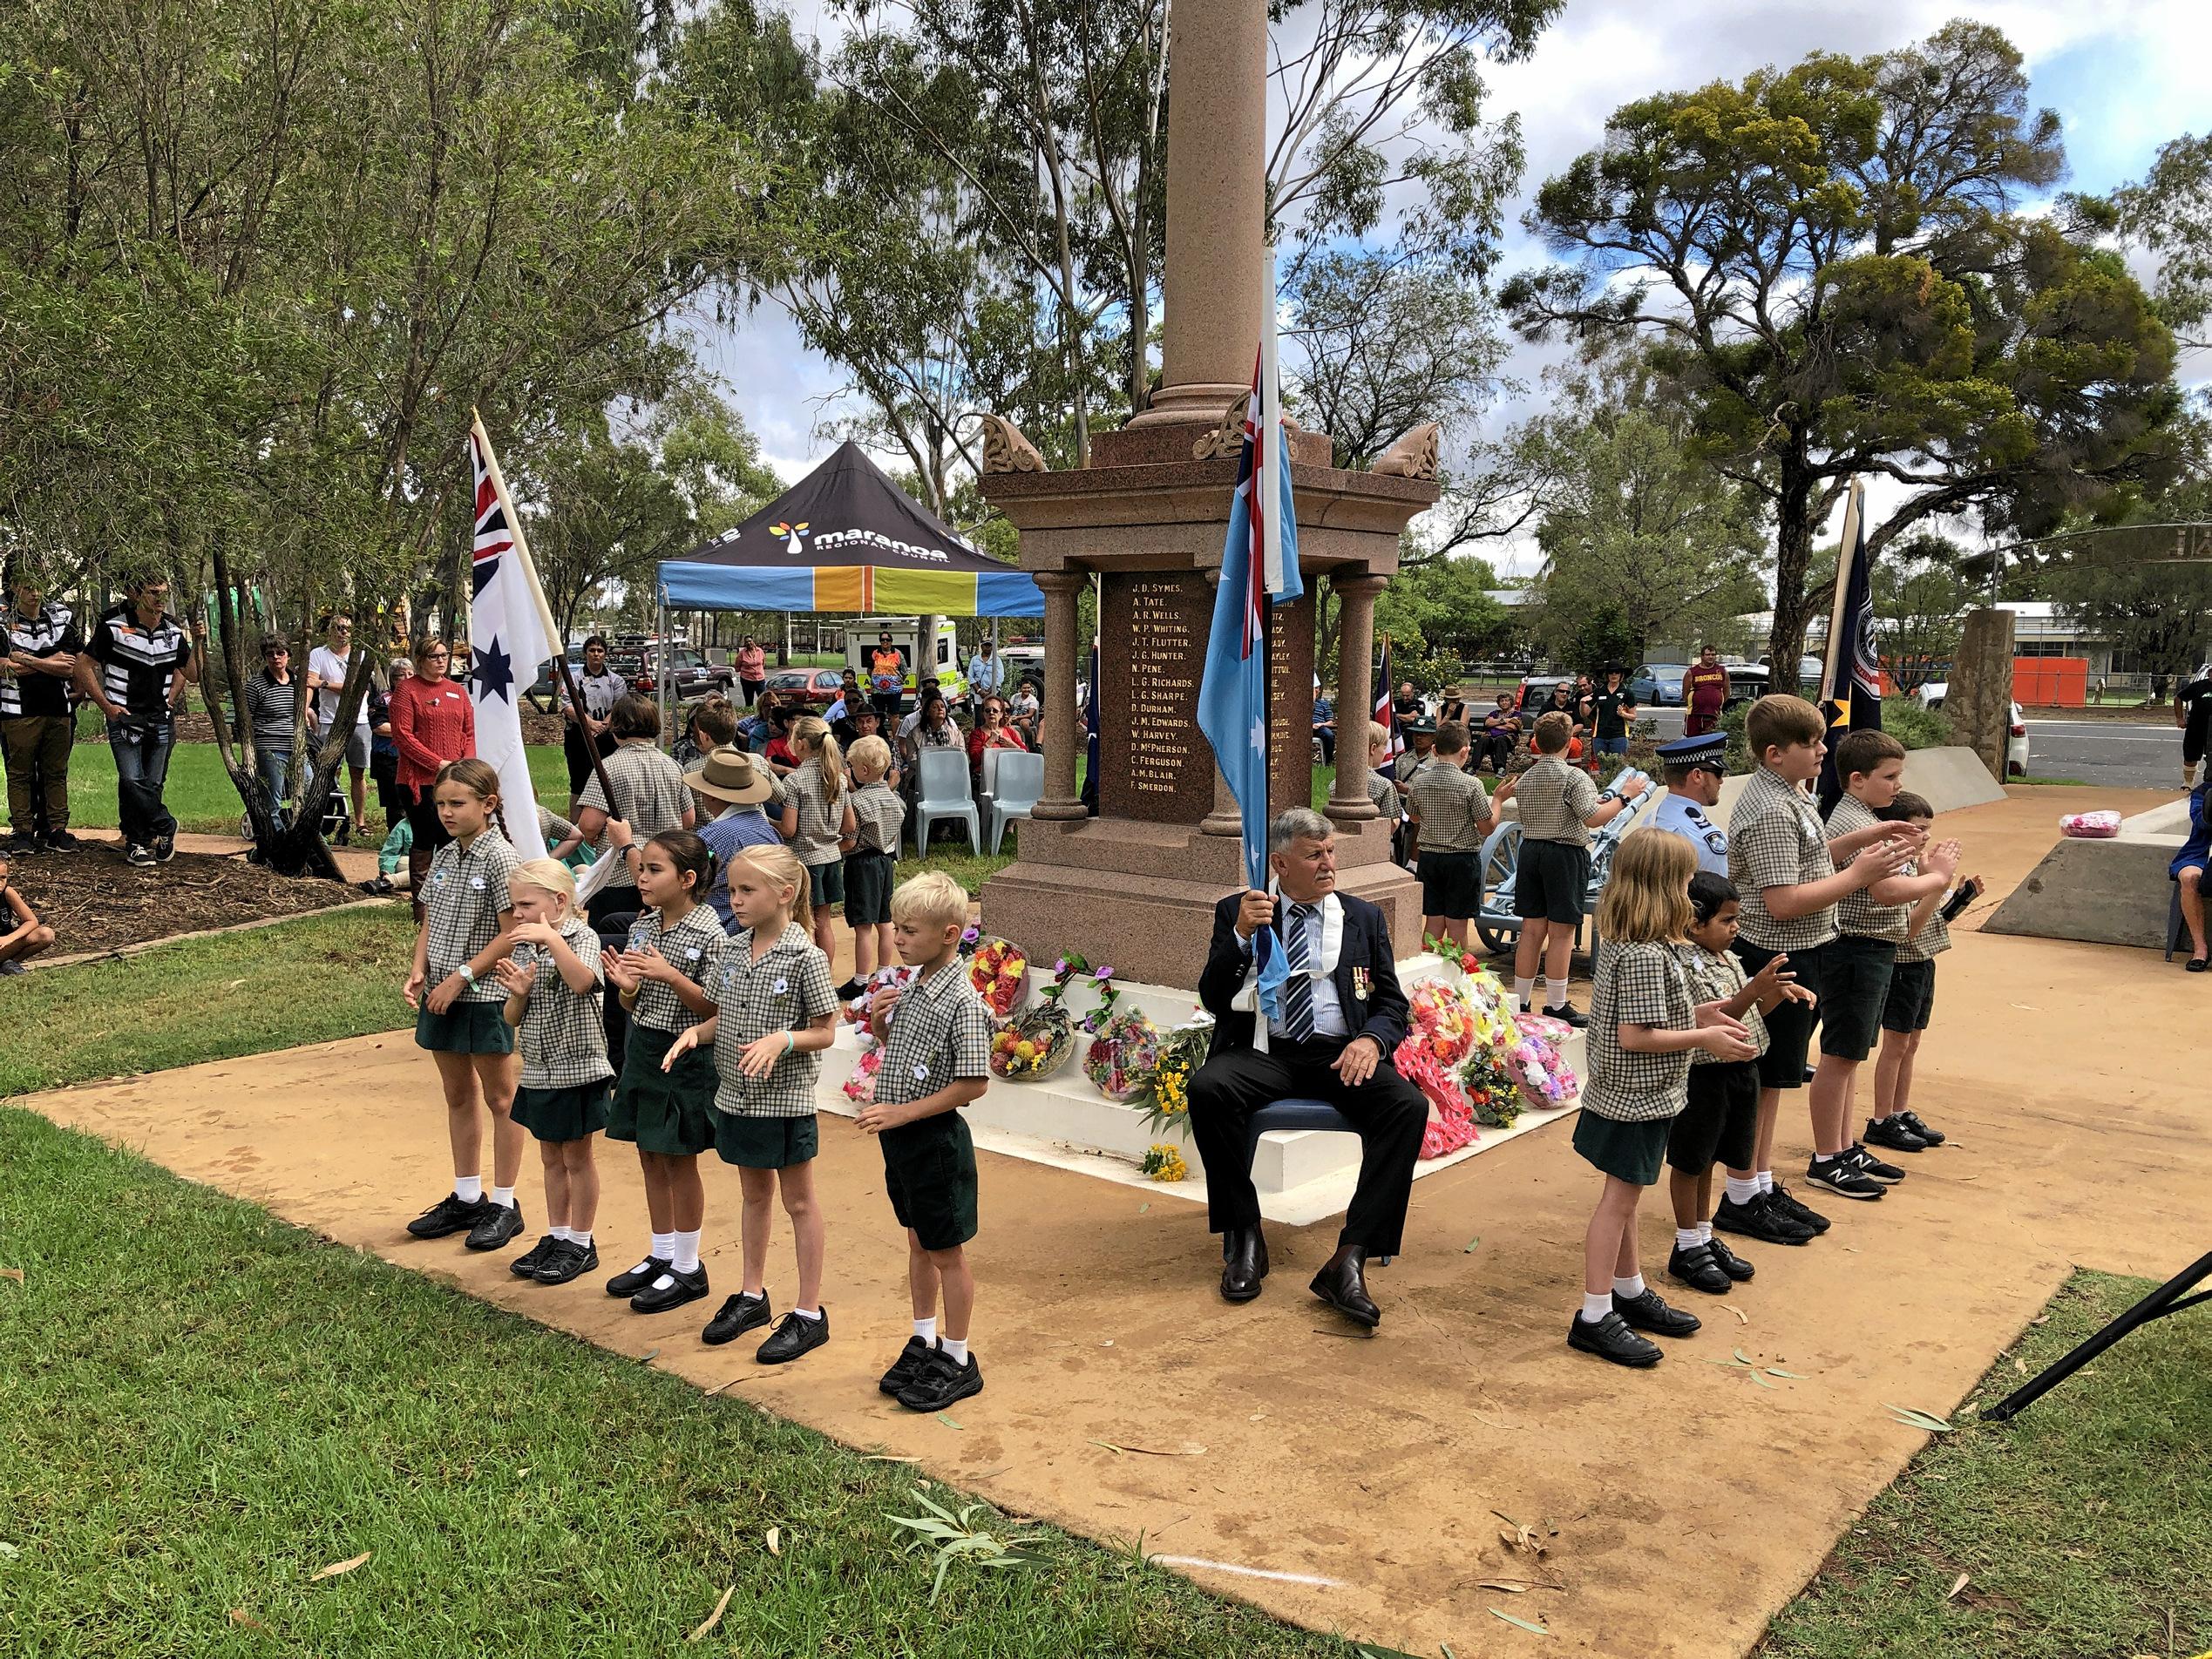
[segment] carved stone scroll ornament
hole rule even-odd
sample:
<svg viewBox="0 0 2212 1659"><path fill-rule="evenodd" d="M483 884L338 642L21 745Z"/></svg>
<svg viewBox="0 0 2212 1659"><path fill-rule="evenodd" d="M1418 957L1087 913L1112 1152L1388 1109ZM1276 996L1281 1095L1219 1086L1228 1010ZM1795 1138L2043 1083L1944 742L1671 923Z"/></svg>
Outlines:
<svg viewBox="0 0 2212 1659"><path fill-rule="evenodd" d="M1047 472L1050 470L1039 450L1014 424L1002 416L990 413L981 413L979 417L982 424L985 444L983 473Z"/></svg>
<svg viewBox="0 0 2212 1659"><path fill-rule="evenodd" d="M1228 406L1220 422L1197 438L1192 447L1192 458L1201 460L1222 457L1236 457L1241 452L1249 404L1248 394L1240 393Z"/></svg>
<svg viewBox="0 0 2212 1659"><path fill-rule="evenodd" d="M1408 430L1374 463L1370 470L1374 474L1420 479L1435 479L1439 472L1439 424L1428 422Z"/></svg>

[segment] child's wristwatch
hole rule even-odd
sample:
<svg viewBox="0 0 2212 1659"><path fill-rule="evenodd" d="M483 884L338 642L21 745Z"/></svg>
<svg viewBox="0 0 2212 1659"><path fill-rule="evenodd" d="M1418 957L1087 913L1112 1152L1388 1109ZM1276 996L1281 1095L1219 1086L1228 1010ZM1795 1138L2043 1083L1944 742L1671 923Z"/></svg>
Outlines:
<svg viewBox="0 0 2212 1659"><path fill-rule="evenodd" d="M470 964L465 962L457 971L471 988L476 987L478 982L477 976Z"/></svg>

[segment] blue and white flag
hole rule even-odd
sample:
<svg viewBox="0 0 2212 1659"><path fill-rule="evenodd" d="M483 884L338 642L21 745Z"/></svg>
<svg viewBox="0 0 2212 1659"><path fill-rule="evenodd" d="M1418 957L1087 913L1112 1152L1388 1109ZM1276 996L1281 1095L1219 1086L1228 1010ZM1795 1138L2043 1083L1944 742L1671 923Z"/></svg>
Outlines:
<svg viewBox="0 0 2212 1659"><path fill-rule="evenodd" d="M1264 891L1267 884L1266 843L1269 822L1268 617L1273 601L1294 601L1302 596L1286 441L1274 396L1272 290L1256 367L1198 701L1198 721L1239 809L1247 885ZM1254 944L1261 1009L1268 1019L1278 1017L1279 988L1286 977L1280 938L1272 927L1256 934Z"/></svg>
<svg viewBox="0 0 2212 1659"><path fill-rule="evenodd" d="M469 687L475 718L476 755L493 766L499 775L501 806L508 839L525 861L546 856L520 723L519 704L542 662L555 653L554 633L481 417L472 418L470 442L474 476L475 528L469 632L472 657Z"/></svg>

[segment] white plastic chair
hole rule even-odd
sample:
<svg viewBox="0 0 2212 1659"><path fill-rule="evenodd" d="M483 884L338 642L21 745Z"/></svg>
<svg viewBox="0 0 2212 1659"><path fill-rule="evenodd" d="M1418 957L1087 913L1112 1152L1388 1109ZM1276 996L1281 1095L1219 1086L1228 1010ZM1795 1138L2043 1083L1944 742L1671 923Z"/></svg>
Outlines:
<svg viewBox="0 0 2212 1659"><path fill-rule="evenodd" d="M927 855L933 823L939 820L953 820L966 824L971 852L980 852L982 837L977 808L970 789L967 757L963 750L922 748L918 755L918 794L913 818L919 854Z"/></svg>
<svg viewBox="0 0 2212 1659"><path fill-rule="evenodd" d="M1043 756L1023 751L986 751L987 764L994 755L998 759L994 788L987 795L987 818L989 832L989 851L995 856L999 852L1006 825L1013 820L1028 818L1042 796L1044 772Z"/></svg>

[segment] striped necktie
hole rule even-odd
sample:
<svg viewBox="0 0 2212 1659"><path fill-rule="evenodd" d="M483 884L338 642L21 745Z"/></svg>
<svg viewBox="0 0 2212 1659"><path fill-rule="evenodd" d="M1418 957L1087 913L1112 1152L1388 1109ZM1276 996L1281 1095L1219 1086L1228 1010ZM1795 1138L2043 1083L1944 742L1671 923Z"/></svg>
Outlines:
<svg viewBox="0 0 2212 1659"><path fill-rule="evenodd" d="M1288 977L1283 987L1282 1004L1284 1029L1292 1039L1301 1042L1311 1040L1316 1033L1310 971L1312 958L1310 924L1316 912L1316 906L1293 904L1289 911L1290 924L1286 946Z"/></svg>

